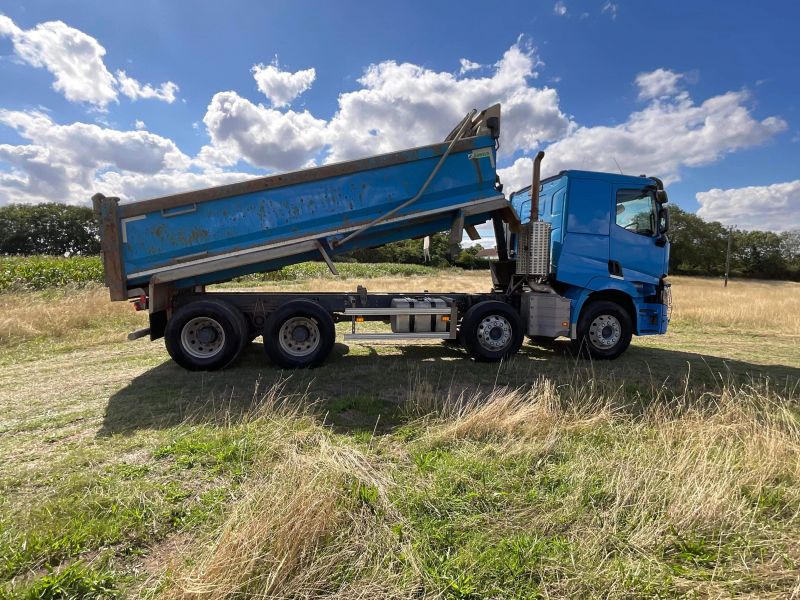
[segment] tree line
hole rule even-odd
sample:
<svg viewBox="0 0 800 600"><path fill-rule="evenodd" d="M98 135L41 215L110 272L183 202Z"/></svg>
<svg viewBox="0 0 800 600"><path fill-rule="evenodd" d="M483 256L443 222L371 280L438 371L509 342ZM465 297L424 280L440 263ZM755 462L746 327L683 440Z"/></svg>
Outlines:
<svg viewBox="0 0 800 600"><path fill-rule="evenodd" d="M100 249L98 225L90 208L48 203L35 205L11 205L0 207L0 255L97 255ZM671 230L668 235L671 242L670 273L719 276L724 273L729 230L718 222L708 222L673 205L671 209ZM763 231L734 230L731 234L731 272L733 276L757 278L800 280L800 230L778 233ZM447 234L431 235L430 258L425 260L421 240L403 240L380 247L356 251L337 259L345 261L424 264L439 266L456 265L465 268L486 268L489 262L478 256L480 245L461 249L456 256L450 257Z"/></svg>
<svg viewBox="0 0 800 600"><path fill-rule="evenodd" d="M86 207L70 206L58 203L45 203L34 205L14 204L0 207L0 254L15 255L50 255L54 256L73 255L95 255L100 253L99 229L92 210Z"/></svg>
<svg viewBox="0 0 800 600"><path fill-rule="evenodd" d="M708 222L695 215L670 205L671 229L668 235L671 243L670 272L675 274L720 275L724 274L729 234L731 238L730 270L733 276L752 278L800 280L800 229L778 233L766 231L729 229L717 221Z"/></svg>
<svg viewBox="0 0 800 600"><path fill-rule="evenodd" d="M402 240L374 248L358 250L337 258L337 260L350 261L365 263L392 263L425 264L436 267L456 266L467 269L489 269L489 260L478 256L483 247L479 245L459 249L455 254L450 254L449 241L449 233L439 233L430 236L429 257L425 257L423 251L423 239Z"/></svg>

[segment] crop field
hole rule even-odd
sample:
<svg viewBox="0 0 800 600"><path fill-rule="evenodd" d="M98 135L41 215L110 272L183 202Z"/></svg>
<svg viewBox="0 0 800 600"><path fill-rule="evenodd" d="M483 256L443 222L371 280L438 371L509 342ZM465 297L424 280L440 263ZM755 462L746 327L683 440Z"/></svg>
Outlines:
<svg viewBox="0 0 800 600"><path fill-rule="evenodd" d="M668 336L635 339L629 351L614 362L576 360L560 341L544 348L527 342L518 356L501 364L478 364L452 344L339 345L320 369L284 372L270 365L258 339L228 371L192 374L171 363L162 342L126 341L126 332L144 326L145 318L125 303L109 303L106 291L91 280L30 285L26 275L14 275L0 297L0 598L484 598L799 597L800 585L800 283L734 281L725 290L720 280L672 277L675 306ZM372 291L483 291L489 287L488 273L389 265L346 265L339 280L311 267L231 284L266 289L352 290L362 282Z"/></svg>

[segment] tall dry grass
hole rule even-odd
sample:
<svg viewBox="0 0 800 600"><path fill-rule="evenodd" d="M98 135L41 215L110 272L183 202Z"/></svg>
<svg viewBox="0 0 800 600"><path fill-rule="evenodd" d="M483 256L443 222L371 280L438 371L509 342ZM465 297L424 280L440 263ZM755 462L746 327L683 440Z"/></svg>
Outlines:
<svg viewBox="0 0 800 600"><path fill-rule="evenodd" d="M788 282L732 281L728 288L723 288L721 281L704 278L675 277L673 288L674 303L673 324L685 324L700 329L707 326L737 328L745 331L800 335L800 284ZM135 313L127 303L109 301L106 288L92 287L86 289L65 288L43 292L0 293L0 345L42 337L62 339L77 332L89 329L109 331L143 326L145 315ZM437 293L451 291L478 292L487 291L491 286L488 272L447 270L433 275L384 277L366 280L368 290L378 292L401 291ZM259 289L290 289L298 291L353 291L354 281L320 278L300 281L277 282L261 285Z"/></svg>
<svg viewBox="0 0 800 600"><path fill-rule="evenodd" d="M679 322L699 327L711 325L741 329L751 332L766 332L793 335L800 335L800 283L779 281L731 280L727 288L723 287L722 280L706 278L686 277L672 277L673 284L674 318Z"/></svg>
<svg viewBox="0 0 800 600"><path fill-rule="evenodd" d="M411 595L408 579L398 569L384 563L384 559L402 549L390 525L402 519L389 500L389 489L392 484L392 465L333 436L320 422L311 420L310 406L305 396L284 397L283 382L273 385L257 402L253 413L247 417L245 427L256 434L258 449L254 472L217 533L207 543L207 550L177 573L165 597L170 599L299 598L364 598Z"/></svg>
<svg viewBox="0 0 800 600"><path fill-rule="evenodd" d="M85 289L63 289L43 292L10 293L0 294L0 347L37 338L62 339L73 337L90 330L112 334L123 340L127 327L136 327L147 321L145 314L136 314L128 303L110 302L107 289L98 286Z"/></svg>
<svg viewBox="0 0 800 600"><path fill-rule="evenodd" d="M759 590L758 597L781 597L800 594L800 426L796 390L776 391L766 382L740 386L723 382L715 392L695 393L687 382L682 395L662 388L642 413L628 413L618 388L587 396L579 387L557 386L542 378L529 389L496 390L485 396L457 397L434 401L434 417L421 440L432 445L478 442L504 455L532 453L540 463L557 450L560 440L578 431L600 433L608 442L580 446L580 454L570 461L570 481L574 488L556 514L532 510L523 520L544 532L569 515L568 537L580 542L578 559L581 569L612 585L617 552L609 553L608 540L625 540L624 551L640 555L645 562L656 563L663 558L665 540L711 540L730 553L724 573L720 568L719 581L698 582L675 578L675 590L707 596L726 595L739 584ZM561 582L549 591L552 597L569 597L576 593L601 594L601 589L587 589L579 581ZM609 501L585 510L586 492L602 481Z"/></svg>
<svg viewBox="0 0 800 600"><path fill-rule="evenodd" d="M695 393L688 384L682 394L658 388L650 403L634 413L619 388L596 381L592 394L580 386L560 385L542 378L526 389L496 389L488 393L432 395L424 383L410 385L408 411L420 415L413 426L417 433L409 443L390 436L359 447L329 432L318 420L301 429L288 427L263 448L263 460L207 549L175 576L168 598L440 598L452 592L425 562L430 541L406 516L408 497L428 488L427 510L441 517L433 481L416 467L411 454L439 448L456 456L481 456L496 461L500 471L509 457L529 462L531 476L548 467L554 457L567 466L569 485L556 504L518 505L500 518L477 510L470 518L487 534L527 533L562 537L574 544L567 564L530 563L527 577L536 577L545 597L632 597L645 592L629 583L626 571L652 572L663 578L671 593L713 597L741 593L773 598L800 593L800 436L796 395L771 389L767 383L738 386L723 381L715 392ZM699 574L672 572L671 553L692 553L692 544L699 544L714 565ZM601 501L587 505L586 496L600 493ZM274 423L286 416L260 414Z"/></svg>
<svg viewBox="0 0 800 600"><path fill-rule="evenodd" d="M375 514L393 511L386 497L386 472L354 448L333 443L325 434L306 439L303 445L288 452L277 466L265 468L262 475L251 480L244 495L231 510L219 535L211 542L210 549L178 583L171 598L255 598L372 597L401 591L404 586L399 575L381 567L382 556L396 552L396 541L384 517Z"/></svg>
<svg viewBox="0 0 800 600"><path fill-rule="evenodd" d="M488 271L469 271L457 269L446 269L434 273L409 276L384 276L360 280L353 278L333 279L329 277L321 278L311 278L303 280L254 283L247 289L286 289L298 291L353 292L359 284L364 286L371 292L409 292L422 293L426 291L435 292L485 292L491 289L491 278ZM241 289L249 281L231 289ZM220 284L219 288L224 288L226 284Z"/></svg>

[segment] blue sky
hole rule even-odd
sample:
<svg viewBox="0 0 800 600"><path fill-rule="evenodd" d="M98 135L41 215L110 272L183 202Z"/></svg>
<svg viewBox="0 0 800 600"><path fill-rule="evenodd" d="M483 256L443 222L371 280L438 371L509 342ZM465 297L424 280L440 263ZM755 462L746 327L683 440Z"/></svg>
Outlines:
<svg viewBox="0 0 800 600"><path fill-rule="evenodd" d="M5 0L0 6L0 149L0 203L53 200L84 204L95 190L134 199L440 140L471 104L504 102L501 174L509 189L524 184L533 152L546 149L545 173L563 168L616 169L666 178L672 200L682 207L728 224L777 230L800 227L800 44L795 30L800 18L800 4L792 2L655 2L601 0L491 3L481 2L146 2L126 3Z"/></svg>

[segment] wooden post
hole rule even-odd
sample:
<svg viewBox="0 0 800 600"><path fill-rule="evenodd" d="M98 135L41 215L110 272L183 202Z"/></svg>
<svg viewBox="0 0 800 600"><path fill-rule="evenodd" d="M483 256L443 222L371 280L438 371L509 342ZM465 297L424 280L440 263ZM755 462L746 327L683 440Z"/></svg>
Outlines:
<svg viewBox="0 0 800 600"><path fill-rule="evenodd" d="M732 233L733 227L729 227L727 243L726 261L725 268L724 283L724 287L727 287L729 278L730 260L731 249L732 241Z"/></svg>

